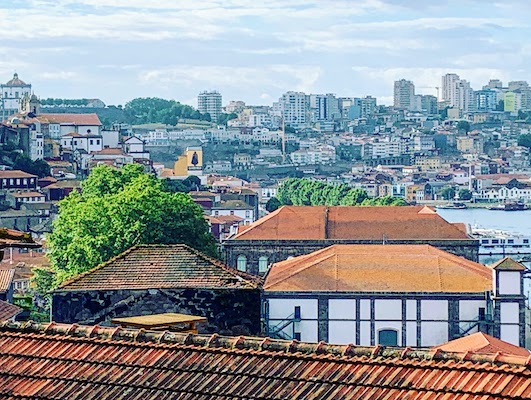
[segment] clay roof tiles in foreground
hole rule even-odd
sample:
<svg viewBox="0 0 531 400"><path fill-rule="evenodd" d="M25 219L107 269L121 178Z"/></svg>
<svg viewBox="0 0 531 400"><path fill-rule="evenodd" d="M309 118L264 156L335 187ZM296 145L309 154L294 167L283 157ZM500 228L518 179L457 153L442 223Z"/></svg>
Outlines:
<svg viewBox="0 0 531 400"><path fill-rule="evenodd" d="M171 245L137 245L104 263L63 283L56 291L87 290L112 290L145 289L182 288L227 288L252 289L257 288L261 280L257 277L242 272L228 266L219 261L204 255L198 251L184 244L175 244Z"/></svg>
<svg viewBox="0 0 531 400"><path fill-rule="evenodd" d="M476 293L492 289L492 269L428 245L390 245L334 245L306 255L296 257L274 264L267 275L263 289L267 291L342 291L365 292L399 292Z"/></svg>
<svg viewBox="0 0 531 400"><path fill-rule="evenodd" d="M179 399L183 400L232 399L320 399L373 399L446 400L531 399L530 357L496 355L482 356L471 354L378 347L340 346L283 341L264 338L210 336L119 328L57 324L40 325L36 324L0 323L0 393L8 399L57 399L74 398L78 400L99 399Z"/></svg>
<svg viewBox="0 0 531 400"><path fill-rule="evenodd" d="M101 126L102 124L97 114L95 113L80 114L68 113L43 113L35 118L40 119L46 119L49 123L70 124L75 125L90 125Z"/></svg>
<svg viewBox="0 0 531 400"><path fill-rule="evenodd" d="M14 317L21 312L23 312L21 308L15 305L9 303L5 301L0 300L0 321L4 321L10 319Z"/></svg>
<svg viewBox="0 0 531 400"><path fill-rule="evenodd" d="M260 219L235 236L235 240L323 240L327 239L338 240L463 240L470 239L465 232L445 220L432 209L424 206L405 206L401 207L383 206L329 206L283 206L272 213Z"/></svg>

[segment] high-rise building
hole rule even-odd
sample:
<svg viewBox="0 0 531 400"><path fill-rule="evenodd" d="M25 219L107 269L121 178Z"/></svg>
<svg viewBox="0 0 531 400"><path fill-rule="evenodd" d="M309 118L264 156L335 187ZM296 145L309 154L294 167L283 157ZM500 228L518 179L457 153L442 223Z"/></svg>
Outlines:
<svg viewBox="0 0 531 400"><path fill-rule="evenodd" d="M476 103L473 89L471 87L469 82L465 80L460 80L455 83L455 98L453 102L452 106L458 108L460 112L470 112L475 111Z"/></svg>
<svg viewBox="0 0 531 400"><path fill-rule="evenodd" d="M282 96L279 100L279 106L285 125L288 125L294 128L303 128L307 126L310 121L309 114L310 109L309 96L302 92L296 92L290 91L282 95Z"/></svg>
<svg viewBox="0 0 531 400"><path fill-rule="evenodd" d="M437 98L436 96L430 95L421 95L421 107L422 111L427 113L429 115L434 115L438 113Z"/></svg>
<svg viewBox="0 0 531 400"><path fill-rule="evenodd" d="M219 92L215 91L202 91L198 96L198 111L202 113L209 113L211 117L212 122L217 122L222 111L222 96Z"/></svg>
<svg viewBox="0 0 531 400"><path fill-rule="evenodd" d="M19 78L17 73L14 73L13 78L4 84L0 84L0 116L3 119L12 114L19 112L20 105L21 101L24 96L29 96L31 92L31 84L27 84Z"/></svg>
<svg viewBox="0 0 531 400"><path fill-rule="evenodd" d="M331 121L340 119L341 115L339 105L339 99L334 96L336 95L328 93L330 94L324 94L310 95L310 107L312 111L313 115L313 119L316 121Z"/></svg>
<svg viewBox="0 0 531 400"><path fill-rule="evenodd" d="M484 89L475 92L476 111L486 112L495 110L498 104L498 94L495 90L489 89Z"/></svg>
<svg viewBox="0 0 531 400"><path fill-rule="evenodd" d="M497 79L493 79L489 80L488 84L484 86L483 87L484 90L489 89L501 89L503 88L503 84L501 80Z"/></svg>
<svg viewBox="0 0 531 400"><path fill-rule="evenodd" d="M412 81L410 81L403 79L394 82L394 107L402 109L410 109L415 93L415 87Z"/></svg>
<svg viewBox="0 0 531 400"><path fill-rule="evenodd" d="M458 75L453 73L448 73L442 77L442 100L448 102L450 106L454 107L456 100L456 84L460 79Z"/></svg>
<svg viewBox="0 0 531 400"><path fill-rule="evenodd" d="M509 82L508 83L508 91L513 91L523 89L525 89L529 87L529 85L527 81L511 81Z"/></svg>

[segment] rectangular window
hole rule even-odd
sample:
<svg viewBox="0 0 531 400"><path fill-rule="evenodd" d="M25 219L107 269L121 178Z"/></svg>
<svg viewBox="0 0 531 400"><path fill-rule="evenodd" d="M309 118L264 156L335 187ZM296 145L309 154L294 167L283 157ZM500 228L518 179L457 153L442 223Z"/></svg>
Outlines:
<svg viewBox="0 0 531 400"><path fill-rule="evenodd" d="M26 185L27 184L27 180L25 177L23 180L23 184Z"/></svg>
<svg viewBox="0 0 531 400"><path fill-rule="evenodd" d="M301 307L299 306L295 306L294 309L294 319L296 320L300 320L301 318Z"/></svg>
<svg viewBox="0 0 531 400"><path fill-rule="evenodd" d="M523 239L523 243L525 244L529 244L529 239Z"/></svg>
<svg viewBox="0 0 531 400"><path fill-rule="evenodd" d="M294 332L293 335L293 339L299 341L301 341L301 333L299 332Z"/></svg>
<svg viewBox="0 0 531 400"><path fill-rule="evenodd" d="M20 185L20 180L18 177L16 180L16 185Z"/></svg>
<svg viewBox="0 0 531 400"><path fill-rule="evenodd" d="M96 145L100 145L100 141L98 138L96 141Z"/></svg>
<svg viewBox="0 0 531 400"><path fill-rule="evenodd" d="M77 141L78 140L74 141L74 145L77 146Z"/></svg>
<svg viewBox="0 0 531 400"><path fill-rule="evenodd" d="M483 244L488 244L489 242L489 240L487 239L482 239L481 242Z"/></svg>
<svg viewBox="0 0 531 400"><path fill-rule="evenodd" d="M90 139L90 145L93 145L93 141L94 140Z"/></svg>
<svg viewBox="0 0 531 400"><path fill-rule="evenodd" d="M493 239L492 242L492 244L499 244L499 240L497 239Z"/></svg>
<svg viewBox="0 0 531 400"><path fill-rule="evenodd" d="M514 239L508 239L507 242L509 244L514 244Z"/></svg>

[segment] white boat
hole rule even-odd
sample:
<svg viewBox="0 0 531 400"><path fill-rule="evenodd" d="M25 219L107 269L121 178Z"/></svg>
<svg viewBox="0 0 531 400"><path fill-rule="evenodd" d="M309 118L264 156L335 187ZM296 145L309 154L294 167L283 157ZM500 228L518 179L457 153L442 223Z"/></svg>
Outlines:
<svg viewBox="0 0 531 400"><path fill-rule="evenodd" d="M515 233L493 229L487 229L475 227L471 227L470 232L471 236L478 240L480 244L479 249L479 255L531 255L531 237Z"/></svg>

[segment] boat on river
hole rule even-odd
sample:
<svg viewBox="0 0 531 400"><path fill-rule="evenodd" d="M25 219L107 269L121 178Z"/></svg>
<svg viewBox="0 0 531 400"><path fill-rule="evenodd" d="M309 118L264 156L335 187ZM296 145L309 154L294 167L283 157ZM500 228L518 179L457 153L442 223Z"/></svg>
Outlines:
<svg viewBox="0 0 531 400"><path fill-rule="evenodd" d="M501 203L491 207L489 207L489 210L504 211L518 211L529 210L529 206L521 202L516 202L518 203Z"/></svg>
<svg viewBox="0 0 531 400"><path fill-rule="evenodd" d="M473 226L470 229L471 236L479 241L480 245L478 254L481 255L510 255L508 256L520 255L528 257L531 256L531 237L515 233L494 229L485 229Z"/></svg>
<svg viewBox="0 0 531 400"><path fill-rule="evenodd" d="M467 207L465 203L459 202L453 202L438 206L435 208L442 209L466 209Z"/></svg>

